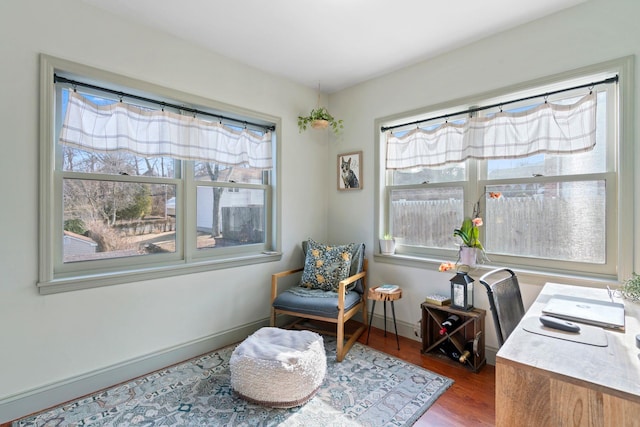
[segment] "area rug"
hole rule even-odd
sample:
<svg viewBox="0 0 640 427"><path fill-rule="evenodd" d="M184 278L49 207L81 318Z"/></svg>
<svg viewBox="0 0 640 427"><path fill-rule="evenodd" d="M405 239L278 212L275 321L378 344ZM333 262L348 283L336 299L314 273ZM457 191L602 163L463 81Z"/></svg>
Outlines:
<svg viewBox="0 0 640 427"><path fill-rule="evenodd" d="M332 426L411 426L454 381L356 342L341 364L335 361L335 338L324 337L327 356L327 375L317 394L303 406L289 409L275 409L249 403L236 396L230 385L229 359L235 346L230 346L103 391L96 394L14 422L14 426L249 426Z"/></svg>

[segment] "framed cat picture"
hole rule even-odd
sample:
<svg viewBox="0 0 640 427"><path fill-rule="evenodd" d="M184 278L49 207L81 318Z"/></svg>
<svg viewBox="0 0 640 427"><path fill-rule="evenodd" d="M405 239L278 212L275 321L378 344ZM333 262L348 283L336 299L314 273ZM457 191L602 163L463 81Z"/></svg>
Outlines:
<svg viewBox="0 0 640 427"><path fill-rule="evenodd" d="M358 190L362 189L362 151L355 152L338 154L337 159L337 190L342 191Z"/></svg>

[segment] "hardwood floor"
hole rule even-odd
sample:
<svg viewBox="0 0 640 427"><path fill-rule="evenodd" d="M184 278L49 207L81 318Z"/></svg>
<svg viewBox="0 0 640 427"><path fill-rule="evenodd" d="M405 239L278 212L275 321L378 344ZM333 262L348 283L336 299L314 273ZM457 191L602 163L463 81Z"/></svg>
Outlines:
<svg viewBox="0 0 640 427"><path fill-rule="evenodd" d="M495 366L486 364L478 373L474 373L461 366L452 365L438 356L421 355L421 342L400 336L400 350L398 350L395 335L389 332L385 338L384 333L381 329L372 328L368 346L452 379L454 383L429 409L413 426L418 427L443 427L472 426L476 427L485 426L495 426ZM365 343L367 339L366 331L360 338L358 342Z"/></svg>
<svg viewBox="0 0 640 427"><path fill-rule="evenodd" d="M479 373L474 373L461 366L452 365L438 356L421 355L421 342L399 336L400 350L397 349L397 344L395 335L389 332L385 338L383 330L372 328L368 346L452 379L454 383L429 409L413 426L418 427L495 426L495 368L491 365L484 366ZM364 344L367 340L366 331L358 341ZM10 427L12 423L3 423L0 427Z"/></svg>

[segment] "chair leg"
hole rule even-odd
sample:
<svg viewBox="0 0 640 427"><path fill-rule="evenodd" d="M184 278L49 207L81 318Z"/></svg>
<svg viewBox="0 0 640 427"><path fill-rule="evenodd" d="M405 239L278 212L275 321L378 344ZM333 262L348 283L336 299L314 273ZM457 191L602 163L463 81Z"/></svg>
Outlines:
<svg viewBox="0 0 640 427"><path fill-rule="evenodd" d="M350 335L347 341L343 346L340 358L337 358L337 361L340 362L342 361L351 348L359 338L367 329L367 324L361 324L359 328Z"/></svg>
<svg viewBox="0 0 640 427"><path fill-rule="evenodd" d="M365 325L369 323L370 323L370 318L368 318L367 305L367 301L365 296L363 294L362 299L363 297L362 305L363 309L362 307L363 322ZM375 300L373 300L374 305L375 304Z"/></svg>
<svg viewBox="0 0 640 427"><path fill-rule="evenodd" d="M337 362L341 362L345 356L344 341L344 322L338 322L337 327L337 336L336 338L337 342L336 353L336 358Z"/></svg>
<svg viewBox="0 0 640 427"><path fill-rule="evenodd" d="M367 310L366 301L362 305L363 318L364 322L356 331L349 335L346 343L344 343L344 321L338 321L337 326L337 339L336 358L337 362L341 362L353 345L364 332L367 331L367 320L371 323L372 316L367 319ZM373 306L375 306L375 299L373 302Z"/></svg>

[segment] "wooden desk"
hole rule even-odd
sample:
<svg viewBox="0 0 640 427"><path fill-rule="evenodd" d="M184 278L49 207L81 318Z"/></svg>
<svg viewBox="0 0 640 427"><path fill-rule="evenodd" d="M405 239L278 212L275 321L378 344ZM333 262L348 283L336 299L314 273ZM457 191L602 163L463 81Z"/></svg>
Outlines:
<svg viewBox="0 0 640 427"><path fill-rule="evenodd" d="M640 331L640 305L621 299L615 299L625 304L625 332L606 330L607 347L600 347L539 335L526 331L522 325L528 317L539 317L544 306L553 294L571 295L605 300L609 300L608 292L603 289L588 288L551 283L547 283L534 303L527 312L523 320L496 354L496 426L609 426L613 427L640 426L640 351L635 344L635 337Z"/></svg>

